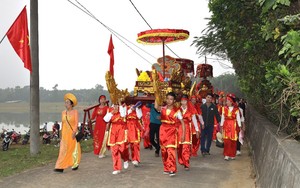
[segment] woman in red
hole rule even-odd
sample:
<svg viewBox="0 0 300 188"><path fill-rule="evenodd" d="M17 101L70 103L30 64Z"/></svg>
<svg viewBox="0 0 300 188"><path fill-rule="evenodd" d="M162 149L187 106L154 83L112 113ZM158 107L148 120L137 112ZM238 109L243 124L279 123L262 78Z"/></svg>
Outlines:
<svg viewBox="0 0 300 188"><path fill-rule="evenodd" d="M235 106L234 107L235 100L235 96L232 94L228 94L226 102L227 106L222 108L221 125L221 131L223 135L224 145L224 159L228 161L230 159L235 159L236 153L238 135L237 134L237 126L241 127L241 121L240 117L239 108Z"/></svg>
<svg viewBox="0 0 300 188"><path fill-rule="evenodd" d="M184 133L185 138L183 142L179 140L179 145L177 150L178 154L178 160L179 164L183 165L185 169L185 170L189 170L190 164L191 147L192 141L192 126L195 128L196 132L196 136L199 140L199 129L196 117L197 112L193 105L189 100L187 95L183 95L181 99L181 104L180 111L183 117L184 125L185 123L185 132L183 132L182 128L183 127L179 126L178 136L180 139Z"/></svg>
<svg viewBox="0 0 300 188"><path fill-rule="evenodd" d="M99 101L100 105L94 109L91 120L96 119L96 121L94 131L94 141L93 139L94 153L95 155L99 155L99 158L102 158L106 156L104 154L100 154L101 146L102 148L102 143L103 141L107 123L103 119L107 112L108 107L106 101L106 97L105 95L102 95L99 97Z"/></svg>
<svg viewBox="0 0 300 188"><path fill-rule="evenodd" d="M142 115L142 120L144 128L144 130L142 132L142 136L144 141L143 142L144 148L146 149L150 148L148 149L152 150L152 146L150 140L150 108L149 108L144 105L141 107L143 116Z"/></svg>
<svg viewBox="0 0 300 188"><path fill-rule="evenodd" d="M176 125L178 121L179 120L181 124L183 132L185 132L185 125L183 121L182 115L179 109L174 106L175 100L175 93L171 92L169 92L166 96L166 106L162 107L157 104L157 101L155 101L155 109L161 113L161 123L159 134L159 138L161 147L161 151L162 159L164 167L164 174L168 174L170 176L174 176L177 170L176 163L176 154L175 149L177 148L178 138L178 126ZM184 133L183 135L182 133L181 141L183 142L185 137Z"/></svg>
<svg viewBox="0 0 300 188"><path fill-rule="evenodd" d="M198 156L198 154L197 153L200 147L200 130L201 130L200 127L201 123L203 125L204 123L202 118L199 117L202 115L202 114L200 106L202 104L197 102L197 97L194 95L192 95L190 100L192 104L196 110L197 112L196 117L197 121L197 125L198 129L196 127L192 126L192 141L191 156ZM197 129L199 132L199 133L197 133ZM202 120L202 122L199 121Z"/></svg>

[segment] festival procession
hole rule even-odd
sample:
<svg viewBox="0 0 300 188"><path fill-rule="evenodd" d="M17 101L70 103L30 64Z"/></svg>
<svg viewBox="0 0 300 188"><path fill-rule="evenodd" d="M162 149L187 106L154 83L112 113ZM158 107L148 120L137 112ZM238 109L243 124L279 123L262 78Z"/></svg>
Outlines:
<svg viewBox="0 0 300 188"><path fill-rule="evenodd" d="M85 111L92 110L92 115L85 116L84 120L93 132L93 140L94 154L100 159L110 156L112 160L112 175L118 175L131 166L138 167L143 161L141 157L142 148L155 149L153 156L162 158L161 172L166 175L175 176L181 165L186 172L191 168L190 159L199 155L209 158L211 145L214 144L218 147L223 149L223 156L225 161L238 160L236 156L241 155L241 147L243 143L245 126L245 106L240 104L235 94L216 90L207 78L213 77L213 67L209 64L199 64L194 74L194 62L188 59L174 58L163 53L163 56L158 58L156 63L148 70L144 71L136 69L137 79L132 96L127 89L119 89L114 78L114 70L112 65L105 75L109 96L99 94L99 104L85 109ZM78 171L81 157L80 142L83 136L82 131L78 129L78 111L72 108L77 105L76 96L69 92L64 96L66 109L62 114L62 136L59 154L54 171L61 173L69 167ZM185 40L189 37L189 31L180 29L154 29L138 33L137 42L148 44L155 43L160 44L164 47L166 43ZM108 51L113 64L113 53L110 48ZM109 46L109 49L112 45L112 37ZM197 79L192 80L192 76Z"/></svg>
<svg viewBox="0 0 300 188"><path fill-rule="evenodd" d="M248 0L239 1L225 0L149 1L119 0L101 1L79 0L41 1L35 0L0 0L0 127L0 187L38 188L43 187L168 187L273 188L300 188L300 155L299 151L300 131L300 0Z"/></svg>

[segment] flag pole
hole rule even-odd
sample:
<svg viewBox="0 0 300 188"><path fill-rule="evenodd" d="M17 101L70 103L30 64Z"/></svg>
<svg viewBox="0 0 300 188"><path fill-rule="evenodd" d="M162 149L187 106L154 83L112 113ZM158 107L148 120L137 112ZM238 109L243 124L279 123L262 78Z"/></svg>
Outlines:
<svg viewBox="0 0 300 188"><path fill-rule="evenodd" d="M40 139L39 135L40 119L40 111L39 84L39 54L38 21L38 0L30 0L30 41L31 53L32 67L32 71L30 75L30 131L30 152L32 156L36 156L40 151Z"/></svg>
<svg viewBox="0 0 300 188"><path fill-rule="evenodd" d="M0 45L6 36L6 33L1 40L0 43Z"/></svg>

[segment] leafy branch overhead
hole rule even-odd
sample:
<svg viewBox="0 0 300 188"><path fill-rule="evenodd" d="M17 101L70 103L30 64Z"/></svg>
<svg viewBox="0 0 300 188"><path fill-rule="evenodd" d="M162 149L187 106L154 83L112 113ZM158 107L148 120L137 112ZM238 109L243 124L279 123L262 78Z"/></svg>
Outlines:
<svg viewBox="0 0 300 188"><path fill-rule="evenodd" d="M197 53L200 55L212 54L230 59L238 76L241 89L247 96L248 100L279 126L278 130L287 132L291 135L300 138L300 133L299 129L300 125L300 21L300 0L239 0L235 1L229 0L209 0L209 9L212 14L210 18L206 29L202 32L201 36L195 37L192 44L197 48Z"/></svg>

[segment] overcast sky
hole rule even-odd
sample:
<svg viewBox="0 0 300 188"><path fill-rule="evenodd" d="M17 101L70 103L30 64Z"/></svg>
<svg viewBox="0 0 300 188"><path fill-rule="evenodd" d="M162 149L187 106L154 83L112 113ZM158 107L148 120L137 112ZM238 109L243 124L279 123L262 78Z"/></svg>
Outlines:
<svg viewBox="0 0 300 188"><path fill-rule="evenodd" d="M40 86L50 90L56 84L58 84L58 89L87 89L94 88L96 84L100 84L106 88L105 73L109 68L109 57L107 50L111 33L102 25L88 16L71 4L66 0L43 0L39 2L39 18ZM151 70L151 64L156 63L156 59L162 56L162 45L143 45L136 42L138 32L150 29L133 7L129 0L111 0L107 1L93 0L77 0L82 4L99 19L103 23L117 32L136 45L152 55L150 56L127 42L136 51L148 61L142 59L123 43L113 36L115 60L115 79L120 89L126 89L133 90L134 85L137 78L135 68L142 70ZM208 9L208 0L154 0L150 1L138 0L131 0L153 29L162 29L166 28L175 29L184 29L190 32L189 40L172 43L167 45L181 58L192 59L195 64L204 63L204 57L200 57L196 53L196 48L191 46L194 36L201 36L201 31L206 28L207 20L204 19L210 17ZM6 37L0 45L0 88L30 85L30 75L28 70L23 67L23 63L15 53ZM7 31L24 6L27 5L27 9L28 15L30 10L29 0L0 0L0 40L4 36ZM229 71L234 72L232 69L223 69L216 61L208 60L208 63L212 64L214 69L214 75L217 76ZM173 53L166 48L166 55L176 57Z"/></svg>

